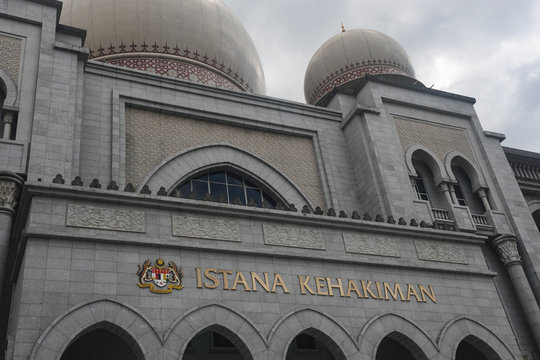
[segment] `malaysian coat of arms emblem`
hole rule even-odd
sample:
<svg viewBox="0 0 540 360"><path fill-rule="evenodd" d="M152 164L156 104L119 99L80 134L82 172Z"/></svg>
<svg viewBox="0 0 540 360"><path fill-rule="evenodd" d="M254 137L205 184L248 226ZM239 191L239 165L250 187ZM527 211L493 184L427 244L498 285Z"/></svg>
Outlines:
<svg viewBox="0 0 540 360"><path fill-rule="evenodd" d="M148 258L142 265L138 265L137 275L139 276L139 281L137 285L142 288L149 288L151 292L164 294L165 293L171 293L173 289L179 290L183 288L182 281L183 275L181 269L177 267L175 263L170 260L167 266L163 259L157 259L154 266Z"/></svg>

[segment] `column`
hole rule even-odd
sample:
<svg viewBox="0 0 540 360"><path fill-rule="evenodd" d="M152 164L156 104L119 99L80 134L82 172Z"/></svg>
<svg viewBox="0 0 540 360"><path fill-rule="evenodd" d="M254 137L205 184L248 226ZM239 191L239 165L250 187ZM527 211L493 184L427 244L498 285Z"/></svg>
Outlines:
<svg viewBox="0 0 540 360"><path fill-rule="evenodd" d="M441 182L440 187L449 205L452 206L453 204L453 202L450 194L449 185L448 183L442 183Z"/></svg>
<svg viewBox="0 0 540 360"><path fill-rule="evenodd" d="M477 193L481 200L486 211L491 211L491 207L489 201L487 197L487 194L485 189L479 189L477 192Z"/></svg>
<svg viewBox="0 0 540 360"><path fill-rule="evenodd" d="M3 114L2 124L3 128L3 139L5 140L9 140L11 134L14 116L14 112L8 111Z"/></svg>
<svg viewBox="0 0 540 360"><path fill-rule="evenodd" d="M498 236L492 240L491 244L496 250L501 260L506 268L513 286L533 335L535 342L540 350L540 310L522 266L522 262L519 254L516 237L513 235L506 234Z"/></svg>
<svg viewBox="0 0 540 360"><path fill-rule="evenodd" d="M450 183L449 185L450 193L453 203L454 204L459 205L459 202L456 195L455 191L454 184Z"/></svg>
<svg viewBox="0 0 540 360"><path fill-rule="evenodd" d="M23 183L23 179L19 176L17 174L5 171L0 171L0 297L3 287L3 283L6 272L7 258L13 220L16 212L15 211L17 203Z"/></svg>

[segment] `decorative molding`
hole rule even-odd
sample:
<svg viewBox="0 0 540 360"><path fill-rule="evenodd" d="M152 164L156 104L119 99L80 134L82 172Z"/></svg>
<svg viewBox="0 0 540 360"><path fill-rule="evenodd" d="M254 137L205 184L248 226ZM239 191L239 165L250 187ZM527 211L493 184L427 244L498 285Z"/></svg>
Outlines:
<svg viewBox="0 0 540 360"><path fill-rule="evenodd" d="M314 249L325 250L325 245L321 231L305 228L263 224L264 241L266 245L272 245L292 247Z"/></svg>
<svg viewBox="0 0 540 360"><path fill-rule="evenodd" d="M360 234L342 233L345 246L346 252L352 253L372 255L391 257L400 257L399 249L395 240L380 235L370 234Z"/></svg>
<svg viewBox="0 0 540 360"><path fill-rule="evenodd" d="M225 241L240 242L239 233L239 224L235 221L219 220L172 215L172 220L173 234L174 236Z"/></svg>
<svg viewBox="0 0 540 360"><path fill-rule="evenodd" d="M491 244L496 250L501 260L506 267L515 264L521 264L521 257L520 257L516 238L512 235L501 235L493 240Z"/></svg>
<svg viewBox="0 0 540 360"><path fill-rule="evenodd" d="M468 264L462 247L457 245L440 243L440 242L425 241L415 240L415 245L418 257L418 259L423 260L441 262L461 264Z"/></svg>
<svg viewBox="0 0 540 360"><path fill-rule="evenodd" d="M84 205L78 205L68 204L67 209L66 225L74 227L90 228L106 230L110 230L143 233L145 232L145 212L141 211L127 210L111 208L102 208Z"/></svg>

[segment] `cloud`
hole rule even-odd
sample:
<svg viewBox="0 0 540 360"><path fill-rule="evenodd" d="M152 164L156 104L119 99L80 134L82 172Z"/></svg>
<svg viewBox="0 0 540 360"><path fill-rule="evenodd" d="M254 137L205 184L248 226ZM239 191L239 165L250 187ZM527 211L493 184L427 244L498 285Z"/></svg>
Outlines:
<svg viewBox="0 0 540 360"><path fill-rule="evenodd" d="M318 1L306 0L224 0L247 28L254 40L262 60L266 78L268 95L304 103L303 82L305 71L311 57L322 43L340 31L341 21L348 28L370 28L386 33L395 39L407 50L415 67L417 78L427 86L477 98L476 110L485 129L506 133L508 139L504 144L540 152L540 143L533 135L540 132L540 2L532 0L511 2L499 0L456 0L449 2L426 0L397 1L393 0L366 1L350 0Z"/></svg>

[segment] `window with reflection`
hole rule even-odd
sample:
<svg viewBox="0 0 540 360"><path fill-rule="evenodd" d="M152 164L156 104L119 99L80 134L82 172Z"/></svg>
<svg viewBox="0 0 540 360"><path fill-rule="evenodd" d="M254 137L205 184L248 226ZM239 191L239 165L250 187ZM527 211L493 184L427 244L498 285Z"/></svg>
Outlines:
<svg viewBox="0 0 540 360"><path fill-rule="evenodd" d="M172 192L171 196L224 203L257 207L269 208L284 207L282 203L273 196L258 183L234 171L228 170L210 170L196 175L185 181Z"/></svg>

